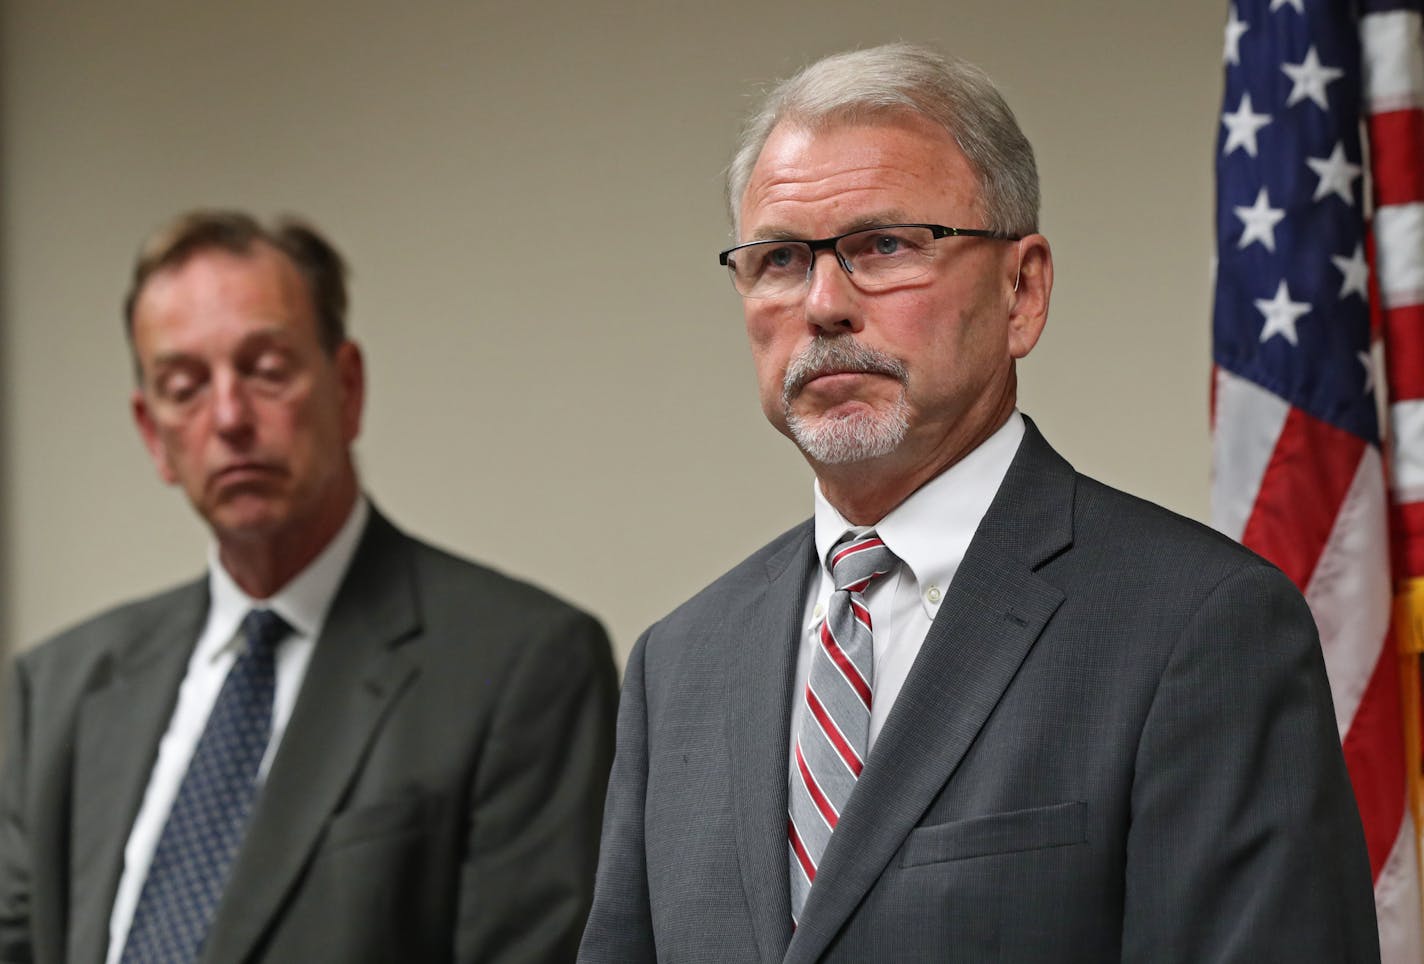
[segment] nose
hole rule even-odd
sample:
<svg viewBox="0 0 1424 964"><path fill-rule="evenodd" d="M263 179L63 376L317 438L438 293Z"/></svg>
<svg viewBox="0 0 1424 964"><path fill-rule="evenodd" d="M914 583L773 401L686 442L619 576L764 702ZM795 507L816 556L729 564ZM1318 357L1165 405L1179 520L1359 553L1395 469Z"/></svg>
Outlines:
<svg viewBox="0 0 1424 964"><path fill-rule="evenodd" d="M807 324L825 334L856 333L864 327L860 311L860 294L834 250L823 250L816 253L813 259L803 306Z"/></svg>
<svg viewBox="0 0 1424 964"><path fill-rule="evenodd" d="M234 372L219 372L214 375L213 388L213 418L215 430L226 438L233 439L250 434L254 423L250 397L242 379Z"/></svg>

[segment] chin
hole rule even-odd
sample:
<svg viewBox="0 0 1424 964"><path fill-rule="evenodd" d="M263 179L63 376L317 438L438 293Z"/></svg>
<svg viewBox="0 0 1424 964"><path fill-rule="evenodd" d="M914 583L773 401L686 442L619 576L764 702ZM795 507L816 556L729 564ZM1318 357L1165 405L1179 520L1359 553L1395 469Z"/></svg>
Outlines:
<svg viewBox="0 0 1424 964"><path fill-rule="evenodd" d="M887 412L864 411L844 416L822 416L804 417L789 413L786 420L789 433L803 453L814 462L826 465L850 464L884 457L895 451L905 439L909 425L907 406L900 405Z"/></svg>
<svg viewBox="0 0 1424 964"><path fill-rule="evenodd" d="M240 540L266 537L286 526L289 514L284 505L275 500L254 498L248 496L226 502L203 514L213 531L221 538L230 538Z"/></svg>

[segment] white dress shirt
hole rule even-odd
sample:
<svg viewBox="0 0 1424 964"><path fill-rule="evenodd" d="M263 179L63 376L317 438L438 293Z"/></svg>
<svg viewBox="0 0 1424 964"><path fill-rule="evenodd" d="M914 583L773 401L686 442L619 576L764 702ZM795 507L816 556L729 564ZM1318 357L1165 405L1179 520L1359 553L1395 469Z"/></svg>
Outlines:
<svg viewBox="0 0 1424 964"><path fill-rule="evenodd" d="M921 487L873 527L852 526L825 498L818 483L814 484L816 547L821 564L820 580L814 580L805 604L802 634L797 658L787 771L795 778L794 745L805 710L805 691L819 629L834 582L826 563L830 550L848 532L864 533L872 528L900 561L891 572L872 583L865 595L873 628L873 660L872 701L867 750L869 755L918 654L945 594L1017 451L1025 431L1022 416L1015 409L1002 427L967 455Z"/></svg>
<svg viewBox="0 0 1424 964"><path fill-rule="evenodd" d="M194 647L137 816L125 846L123 870L111 913L107 964L118 964L147 873L167 818L197 745L224 682L243 645L239 627L252 608L269 608L282 616L294 631L278 644L275 656L275 687L271 737L259 769L259 782L265 779L292 712L314 648L332 602L351 561L370 512L365 497L360 497L337 535L311 564L266 601L252 599L236 584L220 562L216 544L209 549L209 609L206 623Z"/></svg>

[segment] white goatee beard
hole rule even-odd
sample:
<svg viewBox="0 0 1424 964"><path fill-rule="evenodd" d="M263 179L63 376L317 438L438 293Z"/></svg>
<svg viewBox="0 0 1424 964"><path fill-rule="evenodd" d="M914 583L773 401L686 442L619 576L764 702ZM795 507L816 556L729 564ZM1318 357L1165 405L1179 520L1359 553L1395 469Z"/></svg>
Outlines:
<svg viewBox="0 0 1424 964"><path fill-rule="evenodd" d="M787 412L787 424L795 442L811 459L822 464L844 464L880 458L891 453L903 442L909 427L908 407L902 395L888 412L867 411L845 416L817 416L805 417Z"/></svg>

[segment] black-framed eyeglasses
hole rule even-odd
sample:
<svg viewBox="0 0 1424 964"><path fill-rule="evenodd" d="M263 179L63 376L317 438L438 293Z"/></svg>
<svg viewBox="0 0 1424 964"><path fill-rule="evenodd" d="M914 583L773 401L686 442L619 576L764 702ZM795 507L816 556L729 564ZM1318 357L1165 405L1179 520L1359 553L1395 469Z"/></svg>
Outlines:
<svg viewBox="0 0 1424 964"><path fill-rule="evenodd" d="M878 225L819 240L779 239L743 243L719 252L719 263L728 267L734 288L745 298L767 298L788 294L809 283L818 251L833 250L837 262L859 288L871 290L909 282L928 274L937 257L936 240L951 237L971 237L1005 241L1021 241L1021 236L981 229L966 229L923 223Z"/></svg>

